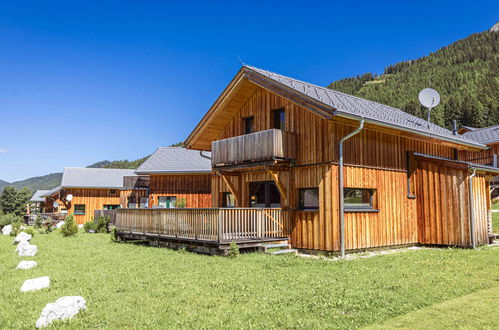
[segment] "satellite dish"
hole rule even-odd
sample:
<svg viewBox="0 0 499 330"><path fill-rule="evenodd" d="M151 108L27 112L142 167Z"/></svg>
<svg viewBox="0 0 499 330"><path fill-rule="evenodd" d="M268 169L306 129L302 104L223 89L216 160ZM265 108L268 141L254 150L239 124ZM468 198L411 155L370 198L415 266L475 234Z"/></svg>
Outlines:
<svg viewBox="0 0 499 330"><path fill-rule="evenodd" d="M422 90L421 90L418 97L421 104L426 107L428 108L428 113L427 118L428 124L428 128L430 128L430 119L431 109L436 106L440 103L440 97L439 93L435 90L431 88L426 88Z"/></svg>
<svg viewBox="0 0 499 330"><path fill-rule="evenodd" d="M73 198L73 195L72 194L68 194L66 197L66 200L70 202Z"/></svg>
<svg viewBox="0 0 499 330"><path fill-rule="evenodd" d="M428 108L431 108L437 106L440 102L440 97L439 93L435 90L430 88L424 88L419 94L419 100L422 105Z"/></svg>
<svg viewBox="0 0 499 330"><path fill-rule="evenodd" d="M58 208L59 206L60 205L56 202L54 202L53 205L54 208Z"/></svg>

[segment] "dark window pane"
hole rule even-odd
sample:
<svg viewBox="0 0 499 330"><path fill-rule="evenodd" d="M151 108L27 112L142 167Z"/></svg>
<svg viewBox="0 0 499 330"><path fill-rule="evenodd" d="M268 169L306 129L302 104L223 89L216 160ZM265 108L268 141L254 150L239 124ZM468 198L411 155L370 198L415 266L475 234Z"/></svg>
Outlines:
<svg viewBox="0 0 499 330"><path fill-rule="evenodd" d="M80 215L84 215L85 213L85 205L83 204L76 204L74 208L74 214Z"/></svg>
<svg viewBox="0 0 499 330"><path fill-rule="evenodd" d="M222 207L232 208L235 207L235 201L234 196L232 193L228 192L223 192L222 197Z"/></svg>
<svg viewBox="0 0 499 330"><path fill-rule="evenodd" d="M319 209L319 189L317 188L305 188L299 190L299 208L302 209Z"/></svg>
<svg viewBox="0 0 499 330"><path fill-rule="evenodd" d="M284 109L276 109L278 110L273 110L273 124L274 128L284 130L285 128L285 113Z"/></svg>
<svg viewBox="0 0 499 330"><path fill-rule="evenodd" d="M272 181L266 181L262 182L252 182L249 184L250 198L250 207L280 207L280 194L274 182Z"/></svg>
<svg viewBox="0 0 499 330"><path fill-rule="evenodd" d="M140 197L139 202L140 202L139 205L140 208L147 208L148 206L148 198L146 197Z"/></svg>
<svg viewBox="0 0 499 330"><path fill-rule="evenodd" d="M344 193L344 204L345 208L361 208L372 209L373 207L372 202L374 191L373 189L365 189L345 188Z"/></svg>
<svg viewBox="0 0 499 330"><path fill-rule="evenodd" d="M137 204L135 196L132 196L128 197L128 208L137 208Z"/></svg>
<svg viewBox="0 0 499 330"><path fill-rule="evenodd" d="M244 128L245 134L249 134L254 132L254 117L246 117L248 118L244 118Z"/></svg>

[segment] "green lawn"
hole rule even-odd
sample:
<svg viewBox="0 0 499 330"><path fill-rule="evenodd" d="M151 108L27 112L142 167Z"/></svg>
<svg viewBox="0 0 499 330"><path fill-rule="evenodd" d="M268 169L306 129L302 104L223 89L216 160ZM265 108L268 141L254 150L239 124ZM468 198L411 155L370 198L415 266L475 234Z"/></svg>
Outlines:
<svg viewBox="0 0 499 330"><path fill-rule="evenodd" d="M32 243L38 245L39 253L34 259L40 264L37 268L24 271L14 269L20 259L15 253L11 237L0 236L0 328L32 328L44 305L66 295L82 295L87 301L88 309L69 322L56 325L70 328L259 328L356 328L386 322L393 318L483 290L499 287L499 248L484 248L476 250L452 249L427 249L358 260L335 262L291 256L272 256L260 254L247 254L235 259L208 256L166 249L111 242L108 235L79 233L76 238L64 238L57 232L48 235L36 235ZM20 293L19 289L24 280L46 275L51 277L51 288L36 292ZM499 319L499 309L485 314L492 319Z"/></svg>
<svg viewBox="0 0 499 330"><path fill-rule="evenodd" d="M492 226L493 230L495 233L499 233L499 212L493 212L492 215Z"/></svg>

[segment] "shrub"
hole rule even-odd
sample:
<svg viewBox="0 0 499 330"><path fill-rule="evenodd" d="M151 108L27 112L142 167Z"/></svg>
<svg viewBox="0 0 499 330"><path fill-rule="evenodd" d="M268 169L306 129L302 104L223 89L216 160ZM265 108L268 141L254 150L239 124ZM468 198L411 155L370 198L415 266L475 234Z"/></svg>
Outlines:
<svg viewBox="0 0 499 330"><path fill-rule="evenodd" d="M94 221L89 221L84 224L84 231L88 233L88 232L93 231L93 232L97 232L97 223L93 222Z"/></svg>
<svg viewBox="0 0 499 330"><path fill-rule="evenodd" d="M41 216L37 215L35 217L35 222L34 227L37 228L41 228L43 223L43 220Z"/></svg>
<svg viewBox="0 0 499 330"><path fill-rule="evenodd" d="M230 244L228 252L228 256L231 258L235 258L235 257L239 256L240 253L239 248L236 242L234 241L233 240Z"/></svg>
<svg viewBox="0 0 499 330"><path fill-rule="evenodd" d="M37 232L34 228L29 227L27 228L20 231L22 231L32 236L33 238Z"/></svg>
<svg viewBox="0 0 499 330"><path fill-rule="evenodd" d="M13 214L3 214L5 215L0 215L0 228L2 228L7 225L16 223L20 223L22 222L22 218Z"/></svg>
<svg viewBox="0 0 499 330"><path fill-rule="evenodd" d="M111 241L116 242L119 240L118 238L116 226L112 225L110 231Z"/></svg>
<svg viewBox="0 0 499 330"><path fill-rule="evenodd" d="M182 198L184 197L177 199L174 203L174 207L177 208L186 208L186 198Z"/></svg>
<svg viewBox="0 0 499 330"><path fill-rule="evenodd" d="M110 221L110 218L107 216L99 216L98 220L97 221L97 228L96 232L102 233L106 233L107 232L107 228Z"/></svg>
<svg viewBox="0 0 499 330"><path fill-rule="evenodd" d="M61 230L62 234L67 237L70 236L74 236L77 234L78 230L73 214L68 214L70 215L66 216L64 225L62 225Z"/></svg>
<svg viewBox="0 0 499 330"><path fill-rule="evenodd" d="M52 226L53 228L53 220L50 218L49 218L44 221L45 228L45 232L47 233L51 233L53 229Z"/></svg>
<svg viewBox="0 0 499 330"><path fill-rule="evenodd" d="M23 223L19 221L17 222L12 223L12 230L10 234L10 236L14 236L14 237L18 235L23 229L20 227L25 227Z"/></svg>

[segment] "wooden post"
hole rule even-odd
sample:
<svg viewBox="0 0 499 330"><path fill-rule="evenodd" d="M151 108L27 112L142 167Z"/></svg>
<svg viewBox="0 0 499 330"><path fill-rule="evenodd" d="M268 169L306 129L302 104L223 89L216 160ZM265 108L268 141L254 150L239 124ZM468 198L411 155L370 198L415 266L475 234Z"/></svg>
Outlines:
<svg viewBox="0 0 499 330"><path fill-rule="evenodd" d="M263 234L262 227L262 210L257 210L257 236L258 238L262 238L262 232Z"/></svg>
<svg viewBox="0 0 499 330"><path fill-rule="evenodd" d="M499 168L497 167L499 167L498 160L498 156L497 154L493 154L493 167Z"/></svg>
<svg viewBox="0 0 499 330"><path fill-rule="evenodd" d="M217 240L219 244L221 241L221 234L222 224L223 210L219 210L218 212L217 223Z"/></svg>

